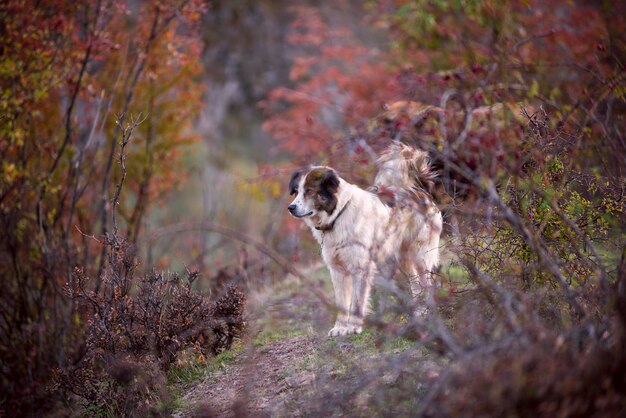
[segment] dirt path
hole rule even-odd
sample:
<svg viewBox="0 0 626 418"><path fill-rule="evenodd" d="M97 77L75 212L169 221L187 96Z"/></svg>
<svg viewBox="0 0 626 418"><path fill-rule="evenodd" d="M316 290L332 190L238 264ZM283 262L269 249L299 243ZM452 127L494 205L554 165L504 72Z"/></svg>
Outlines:
<svg viewBox="0 0 626 418"><path fill-rule="evenodd" d="M332 312L305 286L316 286L318 291L328 284L328 278L313 272L306 285L298 282L286 282L251 297L249 329L241 348L227 352L221 364L219 356L210 362L203 377L184 386L175 417L289 417L314 414L316 410L330 404L330 397L341 392L341 385L349 381L359 381L362 385L352 399L364 401L382 381L394 382L401 374L405 363L424 362L423 355L414 350L410 357L398 357L413 344L408 340L387 336L381 340L375 331L367 330L357 336L328 338L327 331L332 324ZM349 409L338 414L350 414L354 409ZM326 287L325 292L333 292ZM348 388L356 388L352 383Z"/></svg>
<svg viewBox="0 0 626 418"><path fill-rule="evenodd" d="M298 281L282 281L279 286L251 296L249 329L242 349L234 350L230 360L220 365L214 364L203 379L183 389L181 406L175 417L292 416L285 411L285 404L295 393L308 386L315 378L310 368L304 367L303 359L316 357L320 348L327 340L324 330L331 321L330 313L311 292L307 292ZM322 286L327 277L317 277L311 272L312 277L308 285Z"/></svg>
<svg viewBox="0 0 626 418"><path fill-rule="evenodd" d="M298 363L314 352L318 337L308 336L296 336L272 342L248 352L241 352L233 363L224 365L222 369L212 373L204 380L198 383L183 396L184 410L174 416L183 417L220 416L226 417L235 416L278 416L284 408L284 402L292 393L313 382L314 374L303 370L300 374L297 369Z"/></svg>

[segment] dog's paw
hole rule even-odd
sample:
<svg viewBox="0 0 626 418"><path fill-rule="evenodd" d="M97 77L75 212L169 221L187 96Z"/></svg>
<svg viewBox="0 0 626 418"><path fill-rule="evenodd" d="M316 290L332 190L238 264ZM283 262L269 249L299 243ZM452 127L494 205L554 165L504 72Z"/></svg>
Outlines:
<svg viewBox="0 0 626 418"><path fill-rule="evenodd" d="M346 327L348 330L348 335L354 334L358 334L362 332L363 328L361 325L350 325Z"/></svg>
<svg viewBox="0 0 626 418"><path fill-rule="evenodd" d="M341 326L335 325L328 333L328 337L344 336L349 335L358 334L362 332L362 326L348 325L339 325Z"/></svg>
<svg viewBox="0 0 626 418"><path fill-rule="evenodd" d="M346 335L347 331L347 328L343 326L339 326L335 325L328 333L328 336L331 337L341 336Z"/></svg>

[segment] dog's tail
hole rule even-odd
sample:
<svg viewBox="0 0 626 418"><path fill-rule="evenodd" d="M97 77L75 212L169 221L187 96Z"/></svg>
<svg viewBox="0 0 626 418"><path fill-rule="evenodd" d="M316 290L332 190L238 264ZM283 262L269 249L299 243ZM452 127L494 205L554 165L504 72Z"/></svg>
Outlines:
<svg viewBox="0 0 626 418"><path fill-rule="evenodd" d="M430 160L427 152L413 148L395 140L383 153L379 158L377 162L379 169L372 188L375 191L380 195L384 195L389 194L396 202L400 196L410 193L414 199L420 201L426 198L431 201L430 194L434 185L434 181L436 177L436 173L431 169Z"/></svg>

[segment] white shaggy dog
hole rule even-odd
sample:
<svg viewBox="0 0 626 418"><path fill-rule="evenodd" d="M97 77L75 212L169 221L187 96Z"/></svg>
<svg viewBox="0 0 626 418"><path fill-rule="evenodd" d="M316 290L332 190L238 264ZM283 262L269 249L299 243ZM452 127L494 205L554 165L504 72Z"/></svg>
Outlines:
<svg viewBox="0 0 626 418"><path fill-rule="evenodd" d="M297 196L287 209L293 216L304 219L321 247L322 256L331 273L338 313L334 327L329 332L329 336L361 333L365 314L368 309L371 286L375 279L389 280L398 269L409 276L412 295L421 306L416 311L417 315L426 312L423 296L432 297L432 284L431 273L439 264L439 243L442 226L442 216L426 189L435 176L430 170L428 157L425 152L394 142L378 160L379 170L372 187L367 191L345 181L330 167L316 166L294 172L289 185L290 193Z"/></svg>

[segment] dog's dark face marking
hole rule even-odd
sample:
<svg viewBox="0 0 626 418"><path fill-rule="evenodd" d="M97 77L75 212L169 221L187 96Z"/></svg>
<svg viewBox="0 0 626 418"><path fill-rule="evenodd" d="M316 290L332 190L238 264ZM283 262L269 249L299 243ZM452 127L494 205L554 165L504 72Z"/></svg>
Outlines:
<svg viewBox="0 0 626 418"><path fill-rule="evenodd" d="M293 173L288 186L290 195L293 195L298 193L298 186L303 172L302 170L298 170Z"/></svg>
<svg viewBox="0 0 626 418"><path fill-rule="evenodd" d="M313 199L315 210L327 212L329 215L333 213L337 205L337 199L335 195L339 186L339 178L333 170L326 168L316 168L309 172L306 177L303 184L304 190L304 199Z"/></svg>
<svg viewBox="0 0 626 418"><path fill-rule="evenodd" d="M332 169L324 167L316 167L308 171L296 171L292 176L289 185L289 191L291 195L296 195L295 199L288 208L291 214L297 217L301 217L314 216L321 212L326 212L329 216L335 211L338 202L336 195L339 185L339 178L336 173Z"/></svg>

